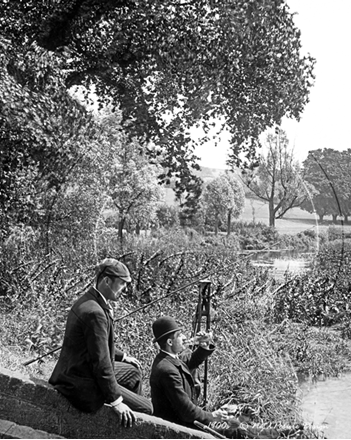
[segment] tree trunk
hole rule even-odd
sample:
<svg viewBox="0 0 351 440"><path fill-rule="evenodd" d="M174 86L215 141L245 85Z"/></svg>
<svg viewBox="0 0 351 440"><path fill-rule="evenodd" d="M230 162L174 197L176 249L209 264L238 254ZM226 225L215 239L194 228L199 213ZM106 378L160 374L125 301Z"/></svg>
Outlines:
<svg viewBox="0 0 351 440"><path fill-rule="evenodd" d="M345 214L344 216L344 220L345 224L348 223L348 214Z"/></svg>
<svg viewBox="0 0 351 440"><path fill-rule="evenodd" d="M215 222L215 235L217 236L218 234L219 220L220 219L216 219Z"/></svg>
<svg viewBox="0 0 351 440"><path fill-rule="evenodd" d="M333 223L337 223L337 219L338 215L336 214L332 214Z"/></svg>
<svg viewBox="0 0 351 440"><path fill-rule="evenodd" d="M125 219L123 225L123 230L124 228L126 232L129 233L131 232L130 222Z"/></svg>
<svg viewBox="0 0 351 440"><path fill-rule="evenodd" d="M324 214L319 214L319 221L322 222L323 222L324 216Z"/></svg>
<svg viewBox="0 0 351 440"><path fill-rule="evenodd" d="M120 242L121 246L123 242L123 231L125 220L125 218L121 218L118 223L118 238Z"/></svg>
<svg viewBox="0 0 351 440"><path fill-rule="evenodd" d="M227 221L227 235L228 237L231 233L231 217L232 213L230 209L228 212Z"/></svg>
<svg viewBox="0 0 351 440"><path fill-rule="evenodd" d="M140 223L138 222L137 221L135 231L137 236L140 236L141 226L140 228Z"/></svg>
<svg viewBox="0 0 351 440"><path fill-rule="evenodd" d="M274 205L273 200L269 200L269 225L270 227L274 227L275 225L275 218Z"/></svg>

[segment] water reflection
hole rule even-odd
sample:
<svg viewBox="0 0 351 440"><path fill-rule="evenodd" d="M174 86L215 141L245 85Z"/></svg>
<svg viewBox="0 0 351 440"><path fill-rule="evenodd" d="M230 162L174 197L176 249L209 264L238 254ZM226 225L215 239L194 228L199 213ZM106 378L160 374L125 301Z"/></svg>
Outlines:
<svg viewBox="0 0 351 440"><path fill-rule="evenodd" d="M295 274L301 273L311 269L313 263L315 254L310 252L299 252L288 250L279 250L275 251L257 251L249 255L250 259L254 267L260 267L269 269L272 273L272 276L277 279L283 279L286 273Z"/></svg>
<svg viewBox="0 0 351 440"><path fill-rule="evenodd" d="M315 383L305 383L301 384L302 401L302 412L304 421L323 431L326 438L346 439L351 437L351 419L350 415L351 403L351 374L347 374L337 379L329 379Z"/></svg>
<svg viewBox="0 0 351 440"><path fill-rule="evenodd" d="M300 383L300 395L302 403L302 415L305 423L318 429L326 438L343 439L351 438L351 419L350 415L351 407L351 373L343 375L341 378L333 378L312 383L310 382L304 382ZM315 262L315 253L311 252L280 251L265 251L255 252L248 255L253 265L257 267L268 268L276 279L281 280L287 272L294 274L310 270Z"/></svg>

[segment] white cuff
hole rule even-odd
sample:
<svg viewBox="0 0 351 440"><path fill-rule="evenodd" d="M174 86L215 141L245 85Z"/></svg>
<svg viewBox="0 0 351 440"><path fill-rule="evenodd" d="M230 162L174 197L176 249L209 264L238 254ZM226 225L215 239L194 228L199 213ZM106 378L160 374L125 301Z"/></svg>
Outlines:
<svg viewBox="0 0 351 440"><path fill-rule="evenodd" d="M123 353L123 356L121 362L124 362L126 357L127 357L127 354L125 353Z"/></svg>
<svg viewBox="0 0 351 440"><path fill-rule="evenodd" d="M119 405L121 402L122 404L123 398L121 395L119 398L112 402L110 404L111 407L115 407Z"/></svg>

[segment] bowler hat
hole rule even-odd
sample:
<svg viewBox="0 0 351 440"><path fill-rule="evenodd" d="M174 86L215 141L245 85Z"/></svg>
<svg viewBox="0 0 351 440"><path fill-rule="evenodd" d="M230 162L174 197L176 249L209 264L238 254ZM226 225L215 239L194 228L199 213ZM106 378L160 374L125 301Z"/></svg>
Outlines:
<svg viewBox="0 0 351 440"><path fill-rule="evenodd" d="M163 316L154 321L154 322L152 326L154 337L153 343L157 342L158 341L163 337L171 333L178 331L182 329L176 322L172 317L167 316Z"/></svg>
<svg viewBox="0 0 351 440"><path fill-rule="evenodd" d="M111 258L106 258L98 265L97 265L95 270L96 274L96 278L98 278L102 275L108 275L120 278L121 279L126 282L131 282L130 272L126 266L121 262L115 259Z"/></svg>

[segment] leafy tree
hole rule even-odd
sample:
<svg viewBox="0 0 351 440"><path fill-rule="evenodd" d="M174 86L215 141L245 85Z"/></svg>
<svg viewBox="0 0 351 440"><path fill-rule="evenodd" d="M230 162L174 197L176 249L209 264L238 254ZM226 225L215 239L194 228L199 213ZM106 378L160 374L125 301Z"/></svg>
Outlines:
<svg viewBox="0 0 351 440"><path fill-rule="evenodd" d="M25 53L15 52L8 42L1 38L0 97L0 197L2 224L6 230L11 223L26 223L41 228L47 237L47 246L55 205L71 177L73 171L91 148L94 142L98 142L99 136L94 120L79 103L68 94L61 75L61 66L58 58L34 44Z"/></svg>
<svg viewBox="0 0 351 440"><path fill-rule="evenodd" d="M320 194L316 192L313 194L312 198L306 198L304 202L300 206L301 209L306 211L310 213L314 213L318 215L321 222L323 222L325 216L334 215L335 210L337 206L333 206L334 202L333 198L325 194Z"/></svg>
<svg viewBox="0 0 351 440"><path fill-rule="evenodd" d="M224 175L228 182L231 188L234 198L232 203L228 209L227 218L227 234L230 235L231 231L231 224L232 218L236 218L239 217L243 210L245 201L245 194L244 189L242 184L235 175L231 172L226 172Z"/></svg>
<svg viewBox="0 0 351 440"><path fill-rule="evenodd" d="M300 174L300 167L297 161L294 160L293 152L288 149L288 140L284 131L279 129L275 135L269 134L266 142L268 151L266 156L262 154L259 159L258 167L247 171L244 175L244 182L255 195L262 200L268 202L269 210L269 226L275 227L275 220L283 217L287 211L295 207L299 207L307 197L307 193Z"/></svg>
<svg viewBox="0 0 351 440"><path fill-rule="evenodd" d="M105 98L122 107L124 121L133 120L128 129L131 136L143 134L165 150L163 165L179 180L178 195L186 188L189 197L184 201L191 207L195 204L191 199L199 196L200 181L193 178L193 169L197 167L189 128L201 123L207 131L215 119L224 121L231 133L232 154L231 161L237 165L241 151L251 160L259 143L259 135L268 127L280 122L283 116L299 118L305 106L313 79L314 60L310 56L304 57L300 54L300 33L284 0L249 1L245 0L195 0L190 2L167 0L116 1L112 0L73 0L12 2L5 0L0 5L0 31L9 42L18 59L26 59L27 68L23 70L18 63L9 62L5 67L13 66L10 74L23 84L40 78L41 83L46 84L49 65L43 65L32 56L33 46L50 55L55 62L67 88L82 84L88 89L93 84L102 102ZM11 117L12 111L10 106L6 119ZM148 150L149 156L153 157L154 151Z"/></svg>
<svg viewBox="0 0 351 440"><path fill-rule="evenodd" d="M135 139L132 143L125 134L121 125L121 114L117 111L113 113L107 108L97 114L95 121L96 128L100 133L99 143L94 143L86 152L71 174L71 178L61 191L52 215L52 223L51 232L53 237L57 236L75 246L79 246L79 240L89 237L95 237L96 228L103 219L103 212L111 206L118 211L118 235L121 241L123 228L139 233L141 228L149 228L155 220L158 203L162 195L160 186L156 184L158 168L145 159L141 145Z"/></svg>
<svg viewBox="0 0 351 440"><path fill-rule="evenodd" d="M186 226L192 226L196 223L198 223L197 214L200 209L201 205L200 199L202 192L202 179L197 176L192 177L188 176L186 179L175 183L175 190L177 195L180 200L180 223L183 227Z"/></svg>
<svg viewBox="0 0 351 440"><path fill-rule="evenodd" d="M159 205L156 212L158 223L161 227L170 228L175 227L180 225L179 216L179 207L177 206L171 206L164 203Z"/></svg>
<svg viewBox="0 0 351 440"><path fill-rule="evenodd" d="M118 212L118 236L121 243L123 238L122 233L128 219L134 221L137 230L141 228L141 223L156 217L156 212L158 203L162 198L162 194L161 189L157 182L157 176L161 169L155 164L151 164L145 154L143 146L136 138L130 140L120 128L118 114L104 115L102 122L105 128L105 142L101 153L104 158L104 165L102 168L102 178L106 191L106 195L111 198L114 206Z"/></svg>
<svg viewBox="0 0 351 440"><path fill-rule="evenodd" d="M82 244L94 237L94 233L100 217L102 220L104 203L105 199L102 197L101 188L95 186L93 179L85 179L83 175L76 173L75 176L77 178L76 183L69 186L62 191L53 210L50 231L51 241L52 245L59 244L64 244L73 249L80 249ZM93 182L93 185L88 184Z"/></svg>
<svg viewBox="0 0 351 440"><path fill-rule="evenodd" d="M160 190L160 188L155 186L155 193L151 195L150 199L148 200L145 199L143 204L139 203L138 205L131 209L128 222L130 230L133 230L139 236L142 229L147 230L155 227L157 223L157 212L158 206L162 197ZM155 177L155 183L156 181L156 175Z"/></svg>
<svg viewBox="0 0 351 440"><path fill-rule="evenodd" d="M301 205L301 208L309 212L316 212L322 222L325 215L332 215L334 222L338 216L344 216L346 222L351 211L351 150L339 151L328 148L326 149L319 149L310 151L307 158L303 163L304 180L313 186L314 190L312 198Z"/></svg>
<svg viewBox="0 0 351 440"><path fill-rule="evenodd" d="M231 220L234 217L238 217L242 211L244 206L244 192L242 186L232 174L221 174L220 176L206 184L203 199L206 215L207 222L214 224L215 234L217 235L220 224L227 222L227 233L230 234Z"/></svg>

